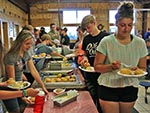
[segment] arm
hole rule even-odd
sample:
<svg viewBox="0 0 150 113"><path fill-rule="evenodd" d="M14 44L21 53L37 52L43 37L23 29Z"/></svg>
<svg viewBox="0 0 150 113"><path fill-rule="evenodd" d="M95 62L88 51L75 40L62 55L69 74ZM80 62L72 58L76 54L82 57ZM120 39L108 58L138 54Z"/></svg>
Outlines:
<svg viewBox="0 0 150 113"><path fill-rule="evenodd" d="M142 69L142 70L146 71L146 59L147 61L146 57L146 56L142 58L141 57L138 64L138 68Z"/></svg>
<svg viewBox="0 0 150 113"><path fill-rule="evenodd" d="M10 79L11 78L15 78L15 72L14 65L6 65L6 72Z"/></svg>
<svg viewBox="0 0 150 113"><path fill-rule="evenodd" d="M34 78L39 84L45 93L48 94L48 92L43 83L38 72L35 67L33 63L32 59L30 59L27 64L31 73Z"/></svg>
<svg viewBox="0 0 150 113"><path fill-rule="evenodd" d="M54 51L50 53L55 56L58 56L62 57L63 56L58 53Z"/></svg>
<svg viewBox="0 0 150 113"><path fill-rule="evenodd" d="M25 75L23 73L22 75L22 80L24 81L28 81Z"/></svg>
<svg viewBox="0 0 150 113"><path fill-rule="evenodd" d="M109 64L105 65L104 62L106 58L107 57L99 52L96 52L96 55L94 63L94 68L96 72L104 73L112 71L112 67L111 64Z"/></svg>
<svg viewBox="0 0 150 113"><path fill-rule="evenodd" d="M23 97L23 91L9 91L1 90L0 93L0 99L8 99L20 97ZM27 91L27 95L29 96L33 96L33 97L37 95L39 91L35 89L31 88L29 88L25 91ZM6 97L6 95L7 95L7 96Z"/></svg>
<svg viewBox="0 0 150 113"><path fill-rule="evenodd" d="M121 66L121 65L120 61L115 61L110 64L104 64L105 60L106 60L106 56L100 53L101 52L96 52L96 55L94 63L94 68L96 72L104 73L114 71L112 70L116 70L120 68Z"/></svg>

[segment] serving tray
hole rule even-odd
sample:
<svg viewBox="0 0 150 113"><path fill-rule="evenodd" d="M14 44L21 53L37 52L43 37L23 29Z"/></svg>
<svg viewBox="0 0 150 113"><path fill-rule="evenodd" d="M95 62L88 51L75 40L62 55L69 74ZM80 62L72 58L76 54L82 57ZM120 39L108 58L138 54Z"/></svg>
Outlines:
<svg viewBox="0 0 150 113"><path fill-rule="evenodd" d="M76 92L72 91L68 91L66 92L65 92L52 98L52 99L54 103L54 105L56 105L60 107L64 106L72 102L77 100L77 96L80 95ZM75 94L72 95L68 94L69 92L73 92Z"/></svg>

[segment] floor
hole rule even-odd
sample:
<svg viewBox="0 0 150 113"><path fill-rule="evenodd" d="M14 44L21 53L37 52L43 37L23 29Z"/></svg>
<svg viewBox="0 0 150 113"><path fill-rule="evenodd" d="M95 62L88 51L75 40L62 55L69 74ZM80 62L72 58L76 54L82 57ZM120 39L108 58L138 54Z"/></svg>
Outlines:
<svg viewBox="0 0 150 113"><path fill-rule="evenodd" d="M134 107L139 113L150 113L150 95L146 96L148 97L148 104L146 104L144 99L145 95L145 88L144 87L139 85L139 89L138 98ZM148 92L150 93L150 88L148 88ZM150 80L146 80L147 81L149 81L150 83ZM141 81L143 81L142 78ZM145 81L145 80L144 80L144 81Z"/></svg>

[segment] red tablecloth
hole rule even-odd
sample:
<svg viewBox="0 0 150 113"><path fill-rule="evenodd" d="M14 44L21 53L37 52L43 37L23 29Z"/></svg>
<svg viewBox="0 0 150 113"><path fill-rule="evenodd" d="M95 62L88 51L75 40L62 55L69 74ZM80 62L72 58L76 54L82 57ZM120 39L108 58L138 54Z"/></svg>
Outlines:
<svg viewBox="0 0 150 113"><path fill-rule="evenodd" d="M49 100L45 102L44 106L43 113L98 113L97 109L89 93L90 92L84 91L80 91L76 101L74 101L62 107L59 107L53 104L53 101L50 99ZM27 107L26 108L24 112L25 113L33 113L33 104L31 107L31 105ZM51 91L49 94L50 98L52 97L55 96Z"/></svg>

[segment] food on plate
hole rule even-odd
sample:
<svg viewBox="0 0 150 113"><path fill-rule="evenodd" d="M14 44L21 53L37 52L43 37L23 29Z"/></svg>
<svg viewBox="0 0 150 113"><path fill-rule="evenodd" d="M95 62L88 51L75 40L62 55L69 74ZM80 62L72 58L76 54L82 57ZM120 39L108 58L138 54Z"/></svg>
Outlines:
<svg viewBox="0 0 150 113"><path fill-rule="evenodd" d="M9 78L7 81L8 85L12 85L11 86L20 88L24 87L24 85L23 81L16 81L12 78Z"/></svg>
<svg viewBox="0 0 150 113"><path fill-rule="evenodd" d="M125 74L131 75L132 74L132 70L127 68L122 68L120 71L120 73Z"/></svg>
<svg viewBox="0 0 150 113"><path fill-rule="evenodd" d="M93 68L91 67L86 67L86 70L93 70Z"/></svg>
<svg viewBox="0 0 150 113"><path fill-rule="evenodd" d="M64 92L65 90L66 89L58 88L56 89L55 89L52 91L56 94L60 94Z"/></svg>
<svg viewBox="0 0 150 113"><path fill-rule="evenodd" d="M16 80L15 82L14 78L9 78L7 81L8 85L15 84Z"/></svg>
<svg viewBox="0 0 150 113"><path fill-rule="evenodd" d="M29 97L29 99L33 104L35 101L35 97Z"/></svg>
<svg viewBox="0 0 150 113"><path fill-rule="evenodd" d="M46 53L40 53L39 56L41 57L45 57L46 55Z"/></svg>
<svg viewBox="0 0 150 113"><path fill-rule="evenodd" d="M85 62L83 65L83 67L88 68L86 67L90 67L90 63L89 62Z"/></svg>
<svg viewBox="0 0 150 113"><path fill-rule="evenodd" d="M134 72L135 75L144 74L143 70L140 69L136 69Z"/></svg>
<svg viewBox="0 0 150 113"><path fill-rule="evenodd" d="M144 74L144 71L140 69L133 70L128 68L122 68L120 71L121 74L133 75L137 75Z"/></svg>
<svg viewBox="0 0 150 113"><path fill-rule="evenodd" d="M41 54L37 54L32 57L36 59L36 58L39 59L37 58L42 58L46 57L46 53L39 53Z"/></svg>
<svg viewBox="0 0 150 113"><path fill-rule="evenodd" d="M82 64L81 67L87 70L92 70L91 66L89 62L86 62Z"/></svg>

